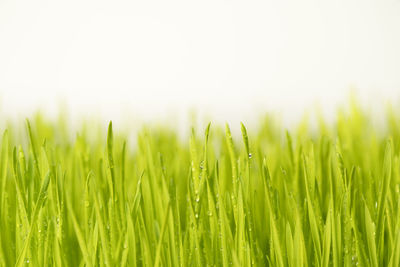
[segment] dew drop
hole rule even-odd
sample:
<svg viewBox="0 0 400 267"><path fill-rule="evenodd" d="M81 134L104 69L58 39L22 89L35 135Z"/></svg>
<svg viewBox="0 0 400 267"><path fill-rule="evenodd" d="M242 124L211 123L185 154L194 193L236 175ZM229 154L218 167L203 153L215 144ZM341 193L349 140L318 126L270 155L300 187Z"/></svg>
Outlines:
<svg viewBox="0 0 400 267"><path fill-rule="evenodd" d="M250 158L252 158L252 153L249 153L248 156Z"/></svg>

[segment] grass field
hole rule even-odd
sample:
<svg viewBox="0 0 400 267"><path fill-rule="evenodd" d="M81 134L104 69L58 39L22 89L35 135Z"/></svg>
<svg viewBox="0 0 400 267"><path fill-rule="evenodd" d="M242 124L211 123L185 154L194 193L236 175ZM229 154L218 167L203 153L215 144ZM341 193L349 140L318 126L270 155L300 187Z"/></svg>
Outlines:
<svg viewBox="0 0 400 267"><path fill-rule="evenodd" d="M86 124L75 133L62 121L48 121L39 116L29 119L24 127L15 126L23 123L10 124L2 136L0 167L0 266L249 266L400 266L400 115L389 111L381 128L374 128L368 115L354 104L345 112L339 112L335 122L326 123L320 119L314 131L306 121L287 132L274 117L265 117L254 130L249 131L241 124L241 131L232 135L229 126L208 125L205 129L195 129L187 140L180 139L176 130L166 127L149 126L140 131L134 140L121 133L110 124L107 132Z"/></svg>

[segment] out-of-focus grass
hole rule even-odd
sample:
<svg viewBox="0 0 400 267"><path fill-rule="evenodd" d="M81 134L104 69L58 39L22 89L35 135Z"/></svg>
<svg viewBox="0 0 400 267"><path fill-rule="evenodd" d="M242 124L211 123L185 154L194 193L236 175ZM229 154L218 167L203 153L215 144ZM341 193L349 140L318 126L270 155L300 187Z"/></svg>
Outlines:
<svg viewBox="0 0 400 267"><path fill-rule="evenodd" d="M228 124L224 134L220 127L208 125L203 135L197 128L186 142L182 142L174 129L150 127L137 134L137 140L127 140L109 125L108 133L98 134L89 127L83 127L76 135L70 132L64 122L47 122L41 116L26 122L23 136L19 127L9 126L2 136L0 163L0 265L69 266L287 266L399 266L400 254L400 161L399 157L400 135L400 117L391 111L384 129L377 132L361 110L353 106L348 113L340 113L334 123L321 122L316 132L310 133L307 123L303 123L294 131L286 131L271 119L265 119L256 130L247 132L245 126L241 124L242 141L233 138Z"/></svg>

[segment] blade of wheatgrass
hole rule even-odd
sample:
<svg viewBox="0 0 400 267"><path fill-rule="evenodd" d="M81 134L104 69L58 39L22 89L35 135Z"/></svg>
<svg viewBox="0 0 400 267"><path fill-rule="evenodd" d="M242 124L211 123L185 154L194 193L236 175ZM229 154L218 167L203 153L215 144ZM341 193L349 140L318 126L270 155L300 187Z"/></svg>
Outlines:
<svg viewBox="0 0 400 267"><path fill-rule="evenodd" d="M133 214L133 219L131 220L135 221L140 205L140 203L142 195L141 187L142 185L142 179L144 175L144 173L143 171L139 178L136 186L136 190L133 201L132 207L130 211L131 214Z"/></svg>
<svg viewBox="0 0 400 267"><path fill-rule="evenodd" d="M40 192L37 199L34 210L31 217L31 223L32 221L29 231L29 233L24 243L22 250L19 255L15 266L19 266L18 267L23 265L25 256L27 252L29 245L33 235L33 230L34 226L36 226L37 222L37 218L46 198L48 186L50 182L50 173L48 173L45 177L42 183L41 187Z"/></svg>
<svg viewBox="0 0 400 267"><path fill-rule="evenodd" d="M288 221L286 224L285 238L285 242L287 258L287 262L288 266L295 266L294 257L294 250L293 237L291 229L290 224ZM301 252L297 250L296 253L300 253Z"/></svg>
<svg viewBox="0 0 400 267"><path fill-rule="evenodd" d="M100 205L99 201L98 192L94 191L92 194L94 202L94 205L96 216L97 221L99 229L100 236L101 248L102 254L104 258L105 264L112 265L110 252L108 248L109 248L109 241L106 229L104 228L106 227L104 222L102 213L100 209ZM93 187L93 190L96 190L96 187Z"/></svg>
<svg viewBox="0 0 400 267"><path fill-rule="evenodd" d="M88 250L84 236L79 226L79 224L74 213L72 205L69 199L67 199L67 207L70 218L71 218L75 234L77 238L80 249L81 249L84 260L87 266L92 266L92 261L90 258L89 250Z"/></svg>
<svg viewBox="0 0 400 267"><path fill-rule="evenodd" d="M113 149L113 135L112 122L111 120L108 127L107 140L107 151L108 167L109 173L110 171L110 176L106 176L109 178L108 180L110 188L111 194L111 198L114 203L115 199L115 173L114 168Z"/></svg>
<svg viewBox="0 0 400 267"><path fill-rule="evenodd" d="M331 242L332 232L332 223L331 225L333 214L333 203L334 202L330 201L328 214L326 220L325 226L324 233L322 256L322 267L327 267L329 266L330 258Z"/></svg>
<svg viewBox="0 0 400 267"><path fill-rule="evenodd" d="M66 262L65 255L62 249L63 247L64 239L63 241L64 225L64 194L63 187L61 187L59 192L57 188L57 190L59 198L60 207L55 219L53 222L55 230L54 232L56 237L54 240L53 248L54 250L54 261L58 266L65 265L66 265ZM65 174L63 174L61 180L62 182L65 181ZM56 184L57 182L57 175L56 177Z"/></svg>
<svg viewBox="0 0 400 267"><path fill-rule="evenodd" d="M294 238L293 242L294 246L293 245L295 253L296 252L294 255L294 259L295 263L294 266L307 266L307 260L306 249L305 247L303 233L300 219L298 213L299 212L296 212L296 216Z"/></svg>
<svg viewBox="0 0 400 267"><path fill-rule="evenodd" d="M385 246L384 241L384 231L383 231L385 220L384 213L385 213L387 197L388 195L391 177L392 167L391 169L392 161L392 148L391 139L387 143L384 157L383 168L383 178L382 189L380 193L379 200L378 215L377 220L376 235L377 247L379 255L382 255ZM383 264L382 257L380 257L381 261L378 263L381 265Z"/></svg>
<svg viewBox="0 0 400 267"><path fill-rule="evenodd" d="M99 248L99 227L97 221L94 225L94 230L93 228L92 235L90 241L91 246L92 256L93 265L95 266L99 265L97 263L98 259L97 255Z"/></svg>
<svg viewBox="0 0 400 267"><path fill-rule="evenodd" d="M137 263L136 254L136 241L134 225L132 218L129 211L130 211L129 205L127 203L126 210L127 225L126 242L126 249L123 254L121 264L122 262L122 266L124 266L124 263L128 261L128 254L130 255L129 260L129 265L133 265Z"/></svg>
<svg viewBox="0 0 400 267"><path fill-rule="evenodd" d="M37 151L35 142L36 142L34 137L32 131L31 125L28 119L26 119L26 123L29 137L31 150L32 150L32 154L34 166L37 173L38 177L41 177L39 166L39 164L37 154L38 156Z"/></svg>
<svg viewBox="0 0 400 267"><path fill-rule="evenodd" d="M95 174L91 171L87 174L85 183L84 188L84 210L83 215L84 225L90 225L90 221L91 213L93 210L93 206L91 206L91 198L89 190L89 187L90 181L94 175ZM85 240L89 240L91 234L92 234L91 230L93 229L87 229L85 226L84 230Z"/></svg>
<svg viewBox="0 0 400 267"><path fill-rule="evenodd" d="M195 136L195 132L193 128L192 129L192 130L190 138L190 148L191 166L192 174L194 185L195 195L196 198L199 193L199 175L200 177L199 163L197 150Z"/></svg>
<svg viewBox="0 0 400 267"><path fill-rule="evenodd" d="M241 123L241 129L243 142L245 146L246 155L245 160L246 165L245 168L245 173L247 176L247 178L243 180L245 180L244 187L246 192L244 196L247 201L246 195L250 197L252 194L251 190L253 186L253 179L250 178L250 159L252 158L252 154L250 153L249 140L246 127L245 127L243 123ZM246 183L247 185L247 191L246 188Z"/></svg>
<svg viewBox="0 0 400 267"><path fill-rule="evenodd" d="M237 180L237 161L236 163L237 157L236 159L235 153L233 141L231 132L228 124L226 124L225 127L225 132L227 145L230 159L231 163L232 173L232 179L234 184L236 184Z"/></svg>
<svg viewBox="0 0 400 267"><path fill-rule="evenodd" d="M19 227L16 227L16 238L18 238L18 242L15 249L17 254L21 252L23 242L22 237L28 235L30 227L29 217L28 217L25 199L23 191L24 190L21 184L21 180L20 174L18 171L18 165L16 153L16 149L14 146L13 155L13 175L15 183L17 196L16 197L17 207L18 207L16 216L19 220Z"/></svg>
<svg viewBox="0 0 400 267"><path fill-rule="evenodd" d="M9 144L8 139L8 132L6 129L3 134L2 139L0 159L0 208L2 212L0 214L0 227L5 229L5 225L3 225L6 221L5 211L6 205L5 206L6 198L6 181L7 177L8 155L8 148ZM3 242L3 239L2 234L0 230L0 264L4 266L6 265L6 259L5 255L7 254L4 250L2 242Z"/></svg>
<svg viewBox="0 0 400 267"><path fill-rule="evenodd" d="M161 259L161 250L163 241L167 226L168 218L170 211L170 202L168 202L167 207L167 208L161 231L160 237L158 242L157 247L156 253L154 266L157 267L159 266Z"/></svg>
<svg viewBox="0 0 400 267"><path fill-rule="evenodd" d="M109 220L108 222L110 230L109 233L110 238L109 242L110 242L111 249L114 253L111 253L111 259L115 258L115 254L119 254L118 245L118 232L120 219L119 218L119 210L116 202L117 200L117 192L115 172L114 158L113 153L113 146L114 142L112 122L111 120L108 127L107 138L107 156L109 175L106 176L110 185L111 197L109 204Z"/></svg>
<svg viewBox="0 0 400 267"><path fill-rule="evenodd" d="M199 198L202 194L203 196L203 192L205 189L205 184L208 178L208 142L210 129L211 123L209 123L206 128L205 133L204 145L203 154L203 160L200 166L202 168L201 173L199 184Z"/></svg>
<svg viewBox="0 0 400 267"><path fill-rule="evenodd" d="M19 168L21 176L21 182L24 188L28 187L27 186L26 177L26 162L25 155L23 149L21 145L19 145L18 150L18 158Z"/></svg>
<svg viewBox="0 0 400 267"><path fill-rule="evenodd" d="M190 243L191 250L195 252L195 254L194 252L196 266L201 266L201 257L199 247L200 247L199 236L199 225L198 221L199 215L194 209L193 203L190 200L188 204L189 213L188 220L189 220L189 224L193 226L190 232L190 236L194 238L191 238ZM190 195L190 190L188 194ZM193 202L196 203L196 200Z"/></svg>
<svg viewBox="0 0 400 267"><path fill-rule="evenodd" d="M128 262L129 246L129 235L130 234L126 233L124 239L124 241L122 253L121 257L120 266L127 266Z"/></svg>
<svg viewBox="0 0 400 267"><path fill-rule="evenodd" d="M21 231L25 231L29 229L30 225L28 217L26 205L26 201L24 195L24 190L21 183L21 178L18 171L18 164L16 152L16 148L14 146L13 153L13 175L16 187L18 206L17 204L22 219L23 225Z"/></svg>
<svg viewBox="0 0 400 267"><path fill-rule="evenodd" d="M218 227L218 216L216 208L215 203L214 197L210 187L209 181L207 179L206 183L207 189L207 205L208 209L207 213L209 222L211 241L211 246L213 249L214 255L218 248L218 242L219 240L217 238L219 230Z"/></svg>
<svg viewBox="0 0 400 267"><path fill-rule="evenodd" d="M251 156L249 146L249 144L247 130L243 123L241 121L240 125L241 123L241 128L242 136L245 147L246 153L248 156L249 157Z"/></svg>
<svg viewBox="0 0 400 267"><path fill-rule="evenodd" d="M400 265L400 230L398 230L395 237L395 246L391 256L390 259L388 266L391 267L395 267Z"/></svg>
<svg viewBox="0 0 400 267"><path fill-rule="evenodd" d="M126 169L125 171L126 165L126 158L127 150L126 145L127 147L126 141L124 141L123 146L121 152L121 160L120 167L121 165L120 178L121 176L119 189L121 196L119 201L120 205L120 210L119 214L123 214L125 210L125 206L124 205L126 202ZM124 221L121 217L121 222L122 220L125 224L125 219Z"/></svg>
<svg viewBox="0 0 400 267"><path fill-rule="evenodd" d="M276 266L282 267L284 266L284 262L282 252L282 248L280 240L278 231L276 225L275 219L274 219L272 215L270 218L271 232L273 247L274 257L275 255Z"/></svg>
<svg viewBox="0 0 400 267"><path fill-rule="evenodd" d="M8 148L9 144L8 139L8 132L9 131L5 130L2 137L1 151L0 158L1 156L0 165L0 179L1 183L0 194L0 206L1 210L4 210L5 206L4 205L6 190L7 167L8 165ZM0 214L0 218L1 218L3 214Z"/></svg>
<svg viewBox="0 0 400 267"><path fill-rule="evenodd" d="M388 265L390 267L394 267L399 266L400 262L400 216L400 209L398 209L397 212L396 218L397 224L396 222L394 233L395 231L394 240L394 244L393 248ZM400 198L398 198L397 205L398 208L400 204Z"/></svg>
<svg viewBox="0 0 400 267"><path fill-rule="evenodd" d="M290 161L292 166L294 166L294 158L293 145L292 138L289 132L289 131L286 130L286 136L288 148L289 155Z"/></svg>
<svg viewBox="0 0 400 267"><path fill-rule="evenodd" d="M54 238L53 233L54 232L52 228L53 228L53 224L51 222L48 226L45 240L44 249L43 256L44 254L43 266L50 266L51 261L52 257L51 250L52 239Z"/></svg>
<svg viewBox="0 0 400 267"><path fill-rule="evenodd" d="M236 230L235 239L236 237L236 252L239 253L237 259L240 264L240 265L244 265L244 260L245 258L244 251L242 248L246 246L245 237L245 222L243 196L242 187L240 181L238 184L238 191L237 202L236 207L237 211Z"/></svg>
<svg viewBox="0 0 400 267"><path fill-rule="evenodd" d="M341 233L342 226L342 222L340 216L341 215L337 213L335 217L335 212L333 212L331 217L331 221L332 233L331 232L332 240L332 245L331 243L332 249L332 261L333 267L337 267L341 266L342 262L341 248L342 244L342 231Z"/></svg>
<svg viewBox="0 0 400 267"><path fill-rule="evenodd" d="M153 266L153 259L151 254L152 250L151 251L151 246L148 235L146 229L146 225L144 222L143 214L141 209L139 209L138 214L138 218L139 224L138 226L139 232L138 236L141 249L141 253L143 265L146 266Z"/></svg>
<svg viewBox="0 0 400 267"><path fill-rule="evenodd" d="M54 154L54 150L50 147L48 146L44 146L43 145L42 150L44 153L48 166L51 176L53 179L50 180L50 187L49 198L51 199L51 203L52 213L55 214L60 214L60 208L61 210L58 188L58 180L56 166Z"/></svg>
<svg viewBox="0 0 400 267"><path fill-rule="evenodd" d="M397 221L395 228L394 245L394 247L391 255L390 256L390 260L388 266L391 267L399 266L400 264L400 220L400 209L398 209L396 217ZM398 200L398 208L400 204L400 197Z"/></svg>
<svg viewBox="0 0 400 267"><path fill-rule="evenodd" d="M218 221L219 229L219 240L220 238L219 248L222 255L221 254L222 260L222 266L224 267L228 267L229 265L228 252L228 247L227 234L226 232L228 227L226 218L225 205L223 200L223 196L221 193L219 185L217 188L219 197L220 198L217 202L219 207L218 211L219 223Z"/></svg>
<svg viewBox="0 0 400 267"><path fill-rule="evenodd" d="M370 213L367 206L365 204L365 220L366 236L371 266L376 267L378 267L377 253L376 249L375 238L376 237L375 232L375 226L371 218Z"/></svg>
<svg viewBox="0 0 400 267"><path fill-rule="evenodd" d="M352 262L352 257L351 255L353 239L352 235L351 214L351 210L350 212L351 206L352 183L351 178L350 180L345 187L344 192L342 209L342 213L344 218L343 229L344 240L343 249L345 252L344 257L343 255L344 264L349 266ZM344 178L346 177L345 173L344 175L343 173Z"/></svg>
<svg viewBox="0 0 400 267"><path fill-rule="evenodd" d="M303 157L303 167L305 183L307 202L307 207L308 215L310 226L311 234L314 246L315 253L316 253L315 257L317 260L322 258L321 247L320 236L317 224L317 220L315 215L314 208L312 204L313 202L310 196L308 185L308 174L306 166L306 162L304 156Z"/></svg>
<svg viewBox="0 0 400 267"><path fill-rule="evenodd" d="M357 226L355 222L357 222L356 221L353 214L351 218L351 223L354 235L356 249L358 264L359 262L360 266L367 266L369 265L367 255L365 250L365 246L364 241L361 237L361 235ZM358 215L361 216L361 214Z"/></svg>

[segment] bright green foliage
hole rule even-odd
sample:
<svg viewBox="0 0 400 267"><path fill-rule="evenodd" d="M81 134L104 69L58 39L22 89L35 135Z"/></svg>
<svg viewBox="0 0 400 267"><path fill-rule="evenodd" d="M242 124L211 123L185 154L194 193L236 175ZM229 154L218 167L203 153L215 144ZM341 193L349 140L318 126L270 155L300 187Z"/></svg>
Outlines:
<svg viewBox="0 0 400 267"><path fill-rule="evenodd" d="M110 123L107 131L87 123L75 134L68 131L64 121L48 122L39 115L26 123L25 127L9 126L2 136L0 155L0 266L267 266L400 266L400 117L390 111L387 123L377 131L361 110L353 106L348 113L340 112L335 123L321 122L313 132L305 121L295 130L285 131L272 117L266 117L256 130L249 130L242 123L240 132L232 131L230 127L206 126L204 135L194 128L188 140L182 140L173 129L150 126L139 132L136 141L125 137Z"/></svg>

